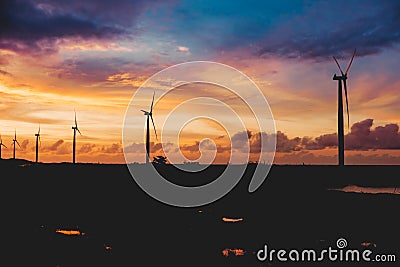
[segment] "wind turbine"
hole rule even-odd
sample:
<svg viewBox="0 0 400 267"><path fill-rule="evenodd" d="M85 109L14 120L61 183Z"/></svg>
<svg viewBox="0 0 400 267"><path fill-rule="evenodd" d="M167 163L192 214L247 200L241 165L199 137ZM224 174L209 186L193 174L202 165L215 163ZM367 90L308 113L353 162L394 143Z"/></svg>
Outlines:
<svg viewBox="0 0 400 267"><path fill-rule="evenodd" d="M75 126L72 126L73 132L74 130L73 139L73 163L75 163L75 159L76 145L76 131L78 131L81 136L81 133L79 129L78 128L76 116L76 112L74 109L75 117Z"/></svg>
<svg viewBox="0 0 400 267"><path fill-rule="evenodd" d="M344 166L344 136L343 115L343 108L342 81L345 93L346 105L347 114L348 127L349 129L349 110L348 105L347 86L346 82L348 73L356 53L356 49L355 49L352 56L345 73L344 74L337 60L333 55L333 57L340 71L341 75L339 76L334 73L333 80L338 80L338 162L339 166Z"/></svg>
<svg viewBox="0 0 400 267"><path fill-rule="evenodd" d="M3 145L6 149L7 147L2 143L2 139L0 134L0 160L1 158L1 151Z"/></svg>
<svg viewBox="0 0 400 267"><path fill-rule="evenodd" d="M38 154L39 150L37 149L39 149L40 133L40 123L39 126L38 133L35 134L36 138L36 163L38 163Z"/></svg>
<svg viewBox="0 0 400 267"><path fill-rule="evenodd" d="M157 141L158 140L155 126L152 114L154 99L155 93L154 91L150 109L150 111L141 110L147 118L146 127L147 128L146 135L146 163L147 165L150 161L150 157L149 155L150 153L150 136L149 123L150 117L152 122L156 137Z"/></svg>
<svg viewBox="0 0 400 267"><path fill-rule="evenodd" d="M15 131L15 135L13 141L13 158L15 161L16 157L16 148L15 144L17 143L20 148L20 145L16 138L16 129Z"/></svg>

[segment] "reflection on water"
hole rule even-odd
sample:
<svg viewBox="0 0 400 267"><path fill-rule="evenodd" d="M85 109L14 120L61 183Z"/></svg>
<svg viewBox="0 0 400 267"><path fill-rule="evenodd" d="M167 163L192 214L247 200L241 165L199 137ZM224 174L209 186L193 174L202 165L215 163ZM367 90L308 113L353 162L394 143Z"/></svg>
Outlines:
<svg viewBox="0 0 400 267"><path fill-rule="evenodd" d="M328 190L333 190L347 192L363 193L376 194L383 193L396 194L400 194L400 189L399 189L396 187L389 187L385 188L381 187L382 188L370 187L364 187L353 185L349 185L342 188L332 188Z"/></svg>
<svg viewBox="0 0 400 267"><path fill-rule="evenodd" d="M85 233L78 230L68 230L60 229L56 229L56 232L61 234L68 235L78 236L80 235L84 236L85 234Z"/></svg>
<svg viewBox="0 0 400 267"><path fill-rule="evenodd" d="M228 257L230 253L231 254L232 254L236 256L243 256L245 253L246 252L242 249L235 248L233 249L225 248L222 252L223 256Z"/></svg>
<svg viewBox="0 0 400 267"><path fill-rule="evenodd" d="M361 243L361 246L366 247L371 247L372 246L376 248L377 247L376 243L368 242L365 242Z"/></svg>
<svg viewBox="0 0 400 267"><path fill-rule="evenodd" d="M221 219L225 222L238 222L243 221L243 218L230 218L224 217Z"/></svg>

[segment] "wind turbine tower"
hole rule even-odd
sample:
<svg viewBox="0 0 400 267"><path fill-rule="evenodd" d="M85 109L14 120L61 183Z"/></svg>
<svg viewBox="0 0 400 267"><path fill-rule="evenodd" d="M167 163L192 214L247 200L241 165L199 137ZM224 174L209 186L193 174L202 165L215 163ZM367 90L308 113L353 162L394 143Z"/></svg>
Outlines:
<svg viewBox="0 0 400 267"><path fill-rule="evenodd" d="M13 141L13 158L15 161L16 157L16 145L17 143L20 148L20 145L18 141L17 142L16 133L16 129L15 131L15 135Z"/></svg>
<svg viewBox="0 0 400 267"><path fill-rule="evenodd" d="M75 126L72 126L73 132L73 158L72 162L75 164L76 148L76 131L78 131L81 136L81 133L79 129L78 128L76 116L76 112L74 109L75 115Z"/></svg>
<svg viewBox="0 0 400 267"><path fill-rule="evenodd" d="M39 150L40 134L40 124L39 126L38 133L35 134L36 140L36 156L35 160L36 158L36 163L38 163L38 154Z"/></svg>
<svg viewBox="0 0 400 267"><path fill-rule="evenodd" d="M347 76L356 53L356 48L349 63L345 73L342 70L337 60L333 55L333 57L340 71L341 76L334 74L333 79L338 81L338 166L344 166L344 139L343 106L343 95L342 91L344 86L345 97L346 103L347 116L348 128L349 126L349 109L348 105L347 86L346 81L348 77ZM343 82L343 87L342 85Z"/></svg>
<svg viewBox="0 0 400 267"><path fill-rule="evenodd" d="M154 101L155 92L154 91L150 109L150 111L141 110L147 118L146 123L146 164L149 164L150 160L150 131L149 127L150 119L151 117L151 119L156 137L157 141L158 140L155 126L152 114L152 112Z"/></svg>

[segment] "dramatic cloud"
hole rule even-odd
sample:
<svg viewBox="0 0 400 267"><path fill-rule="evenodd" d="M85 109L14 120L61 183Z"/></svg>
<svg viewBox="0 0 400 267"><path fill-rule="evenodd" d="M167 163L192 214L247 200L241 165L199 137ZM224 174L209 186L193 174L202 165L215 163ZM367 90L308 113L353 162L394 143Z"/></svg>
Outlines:
<svg viewBox="0 0 400 267"><path fill-rule="evenodd" d="M122 148L120 144L119 143L115 143L110 146L103 146L101 150L101 152L106 153L120 153L122 152Z"/></svg>
<svg viewBox="0 0 400 267"><path fill-rule="evenodd" d="M129 153L145 153L145 144L143 143L132 143L132 144L124 148L124 152ZM162 150L163 144L159 143L150 142L150 151L153 153L160 152L158 151ZM164 144L164 146L166 146L171 145L168 143L166 144Z"/></svg>
<svg viewBox="0 0 400 267"><path fill-rule="evenodd" d="M298 137L292 138L294 139L289 139L285 134L279 131L278 131L276 135L276 152L284 152L297 151L301 149L299 146L300 144L301 139Z"/></svg>
<svg viewBox="0 0 400 267"><path fill-rule="evenodd" d="M400 137L399 126L396 124L387 124L384 126L378 126L374 129L371 129L373 123L373 119L366 119L366 120L356 123L351 127L351 131L346 137L345 141L346 149L353 150L383 149L400 149Z"/></svg>
<svg viewBox="0 0 400 267"><path fill-rule="evenodd" d="M24 139L22 143L21 144L21 148L22 150L26 150L29 143L29 141L27 138L25 141Z"/></svg>
<svg viewBox="0 0 400 267"><path fill-rule="evenodd" d="M57 49L54 45L56 40L62 38L78 37L104 39L131 33L134 29L132 27L136 19L148 5L148 1L130 1L126 0L118 1L118 4L108 1L53 1L17 0L15 1L1 1L0 8L0 16L2 20L0 27L0 49L6 49L21 53L22 52L38 53L43 52L53 52Z"/></svg>
<svg viewBox="0 0 400 267"><path fill-rule="evenodd" d="M387 149L400 149L400 137L399 126L396 124L388 124L384 126L378 126L372 129L373 119L367 119L353 124L349 134L345 135L345 149L350 150L364 150ZM318 150L320 149L337 147L337 136L336 132L331 134L325 134L313 139L305 136L301 141L302 148L309 150Z"/></svg>
<svg viewBox="0 0 400 267"><path fill-rule="evenodd" d="M338 141L338 137L336 133L332 133L334 134L325 134L318 137L314 139L310 137L303 137L301 141L301 146L308 150L317 150L327 148L337 147Z"/></svg>
<svg viewBox="0 0 400 267"><path fill-rule="evenodd" d="M57 151L57 150L61 144L62 145L64 142L65 141L61 139L55 142L55 143L48 147L44 147L43 150L44 151Z"/></svg>
<svg viewBox="0 0 400 267"><path fill-rule="evenodd" d="M278 130L276 134L271 134L256 132L254 133L250 131L244 131L236 133L232 137L232 142L233 146L238 147L242 147L241 151L244 152L246 151L245 147L250 144L250 153L261 153L261 137L265 140L266 147L262 149L267 152L273 148L273 140L276 139L276 152L289 152L301 150L301 138L297 137L292 139L288 138L285 134Z"/></svg>
<svg viewBox="0 0 400 267"><path fill-rule="evenodd" d="M272 30L261 44L262 48L259 52L260 55L270 54L290 58L298 58L331 59L332 54L339 57L345 56L349 56L356 47L359 56L379 53L384 47L390 47L396 44L400 41L400 15L399 17L400 3L397 1L364 1L361 3L358 1L347 1L341 0L334 3L327 1L321 1L311 2L297 15L288 19L287 23L283 23L276 28Z"/></svg>
<svg viewBox="0 0 400 267"><path fill-rule="evenodd" d="M85 144L81 146L78 151L80 153L89 153L93 151L95 150L93 149L97 146L94 144Z"/></svg>
<svg viewBox="0 0 400 267"><path fill-rule="evenodd" d="M388 124L384 126L378 126L372 130L373 119L367 119L352 125L350 133L345 136L345 148L348 150L365 150L388 149L400 149L400 137L399 126L396 124ZM336 133L321 135L315 138L309 137L298 137L290 138L285 134L277 130L276 137L276 152L289 152L305 150L321 150L327 148L336 148L338 143L338 138ZM261 149L261 135L269 142L274 136L270 134L247 131L248 132L239 132L232 136L232 143L245 148L247 139L249 141L251 153L260 153Z"/></svg>
<svg viewBox="0 0 400 267"><path fill-rule="evenodd" d="M222 153L226 151L230 151L230 146L225 146L221 144L215 144L212 140L208 139L206 139L202 141L195 141L195 143L191 145L186 144L180 147L181 150L185 152L194 153L200 153L200 150L211 151L217 150L217 153Z"/></svg>

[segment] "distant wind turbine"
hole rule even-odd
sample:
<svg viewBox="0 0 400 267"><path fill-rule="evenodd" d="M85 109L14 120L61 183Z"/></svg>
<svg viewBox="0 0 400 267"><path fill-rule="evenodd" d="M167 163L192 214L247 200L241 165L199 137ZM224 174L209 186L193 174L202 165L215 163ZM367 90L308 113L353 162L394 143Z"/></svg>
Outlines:
<svg viewBox="0 0 400 267"><path fill-rule="evenodd" d="M35 134L36 138L36 163L38 163L38 154L39 150L40 134L40 123L39 126L38 133Z"/></svg>
<svg viewBox="0 0 400 267"><path fill-rule="evenodd" d="M155 92L154 91L150 109L150 111L141 110L147 118L146 127L147 127L146 134L146 163L147 165L150 161L150 136L149 123L150 117L152 122L156 137L157 141L158 140L155 126L152 114L153 107L154 101Z"/></svg>
<svg viewBox="0 0 400 267"><path fill-rule="evenodd" d="M337 60L333 55L333 57L340 71L341 75L339 76L334 73L333 80L338 80L338 162L339 166L344 166L344 136L343 115L343 105L342 84L343 81L343 87L344 87L346 103L347 117L348 127L349 129L349 109L348 105L347 86L346 82L348 73L356 53L356 49L355 49L347 68L344 74Z"/></svg>
<svg viewBox="0 0 400 267"><path fill-rule="evenodd" d="M16 159L16 144L15 146L16 142L20 148L21 147L18 141L17 142L16 133L16 129L15 131L15 135L13 141L13 159Z"/></svg>
<svg viewBox="0 0 400 267"><path fill-rule="evenodd" d="M74 109L75 115L75 126L72 126L73 132L74 132L73 137L73 163L75 163L76 147L76 131L78 131L81 136L81 133L79 129L78 128L76 116L76 112Z"/></svg>
<svg viewBox="0 0 400 267"><path fill-rule="evenodd" d="M7 147L2 143L2 139L0 134L0 158L1 160L1 155L2 147L3 145L6 149Z"/></svg>

